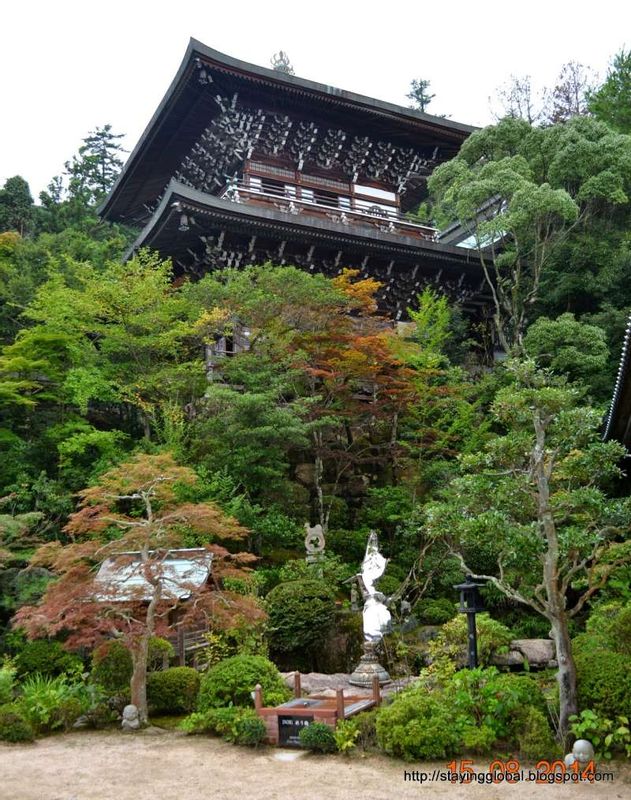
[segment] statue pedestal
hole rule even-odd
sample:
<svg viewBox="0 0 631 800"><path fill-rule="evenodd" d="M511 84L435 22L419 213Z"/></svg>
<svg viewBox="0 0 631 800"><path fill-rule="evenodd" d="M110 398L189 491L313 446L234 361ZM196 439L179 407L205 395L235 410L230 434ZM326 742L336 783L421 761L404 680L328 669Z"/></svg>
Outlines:
<svg viewBox="0 0 631 800"><path fill-rule="evenodd" d="M389 683L391 679L388 673L378 660L377 653L378 643L372 642L364 642L364 652L357 666L349 679L349 684L366 688L371 688L373 684L373 677L377 675L380 685Z"/></svg>

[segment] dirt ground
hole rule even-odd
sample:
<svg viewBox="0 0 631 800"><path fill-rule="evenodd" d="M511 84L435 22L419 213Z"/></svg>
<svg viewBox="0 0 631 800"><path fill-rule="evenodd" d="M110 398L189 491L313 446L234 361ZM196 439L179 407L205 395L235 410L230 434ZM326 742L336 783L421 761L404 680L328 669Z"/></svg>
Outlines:
<svg viewBox="0 0 631 800"><path fill-rule="evenodd" d="M253 751L232 746L219 740L203 737L187 737L175 732L127 734L112 732L80 732L45 738L31 745L0 745L0 800L203 800L240 800L246 798L253 800L391 800L397 798L448 798L452 800L538 800L631 799L631 769L625 766L616 768L613 782L558 786L525 782L503 786L474 783L458 786L436 780L423 783L404 779L404 772L446 770L445 764L407 764L379 757L316 756L306 753L268 748ZM488 762L475 765L481 770L488 768Z"/></svg>

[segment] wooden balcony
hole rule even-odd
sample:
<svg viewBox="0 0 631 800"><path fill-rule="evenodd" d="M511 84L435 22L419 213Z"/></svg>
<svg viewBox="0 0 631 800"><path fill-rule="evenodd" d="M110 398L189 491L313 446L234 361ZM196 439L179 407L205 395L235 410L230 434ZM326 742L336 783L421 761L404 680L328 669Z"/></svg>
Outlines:
<svg viewBox="0 0 631 800"><path fill-rule="evenodd" d="M318 198L311 200L296 197L293 193L282 189L253 187L244 181L232 181L219 196L224 199L249 205L258 205L283 211L289 215L301 216L306 215L331 221L354 228L377 229L387 233L436 242L438 238L438 230L412 221L397 211L394 207L390 210L376 204L372 208L360 209L351 207L352 198Z"/></svg>

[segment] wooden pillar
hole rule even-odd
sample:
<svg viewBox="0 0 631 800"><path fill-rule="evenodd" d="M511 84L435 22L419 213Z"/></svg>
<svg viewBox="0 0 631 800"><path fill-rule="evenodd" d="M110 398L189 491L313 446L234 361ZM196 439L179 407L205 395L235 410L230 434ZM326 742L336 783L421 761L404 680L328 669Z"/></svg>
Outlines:
<svg viewBox="0 0 631 800"><path fill-rule="evenodd" d="M345 711L344 706L344 689L336 689L336 712L338 720L343 720Z"/></svg>
<svg viewBox="0 0 631 800"><path fill-rule="evenodd" d="M259 711L263 706L262 688L260 684L256 684L254 692L254 702L256 711Z"/></svg>
<svg viewBox="0 0 631 800"><path fill-rule="evenodd" d="M298 699L302 696L301 683L301 675L299 671L294 672L294 697Z"/></svg>
<svg viewBox="0 0 631 800"><path fill-rule="evenodd" d="M177 633L177 650L179 661L179 666L185 666L185 651L184 630L182 625L179 625Z"/></svg>
<svg viewBox="0 0 631 800"><path fill-rule="evenodd" d="M372 682L372 689L373 699L376 705L379 706L381 702L381 695L379 678L377 675L373 675Z"/></svg>

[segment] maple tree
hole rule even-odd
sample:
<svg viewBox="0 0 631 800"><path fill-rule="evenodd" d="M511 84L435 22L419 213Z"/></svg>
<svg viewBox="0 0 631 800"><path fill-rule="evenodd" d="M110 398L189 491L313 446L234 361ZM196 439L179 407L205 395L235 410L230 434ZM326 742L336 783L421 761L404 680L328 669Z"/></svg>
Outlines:
<svg viewBox="0 0 631 800"><path fill-rule="evenodd" d="M199 480L192 470L178 465L169 452L153 455L140 454L102 475L97 484L82 491L79 510L71 516L64 530L70 540L67 544L51 542L39 548L31 564L50 567L58 577L49 587L39 604L21 607L13 624L23 627L31 638L67 634L65 645L69 648L95 645L107 638L118 637L126 644L132 654L131 702L138 707L141 721L147 720L146 678L149 640L155 635L166 635L173 632L173 611L181 605L168 586L173 577L166 574L165 563L168 553L178 548L194 548L212 555L212 582L201 585L185 581L179 584L178 593L189 596L178 617L178 624L185 625L211 620L214 628L231 627L244 620L253 621L265 617L254 597L223 589L223 579L243 576L254 557L248 553L231 551L249 532L212 503L188 502L182 499L185 490L194 488ZM135 562L140 580L125 586L111 570L104 579L96 570L104 561L115 556L116 567L123 568Z"/></svg>
<svg viewBox="0 0 631 800"><path fill-rule="evenodd" d="M328 528L334 499L341 481L352 477L354 471L362 468L372 470L377 465L389 465L393 472L396 468L398 424L401 413L412 403L416 396L412 378L413 372L397 354L399 344L396 332L386 320L378 315L375 295L381 284L372 279L355 280L360 272L356 270L345 269L331 284L346 298L346 303L338 307L337 313L330 315L321 329L299 337L297 352L299 364L304 372L311 401L309 415L315 468L314 479L318 517L324 531ZM325 478L327 483L327 497L324 491Z"/></svg>

